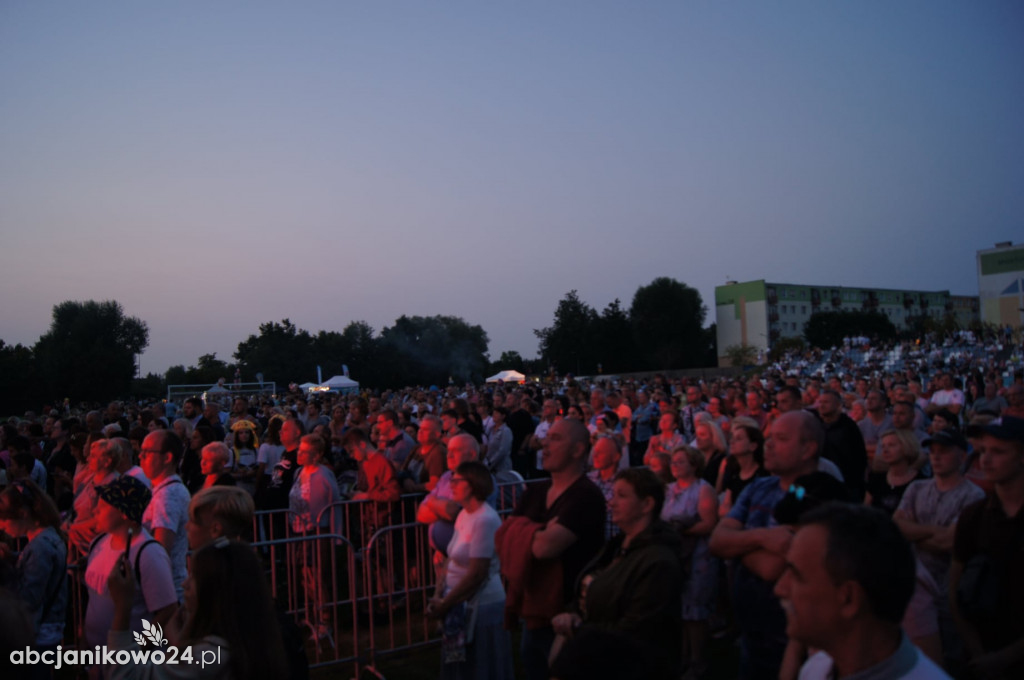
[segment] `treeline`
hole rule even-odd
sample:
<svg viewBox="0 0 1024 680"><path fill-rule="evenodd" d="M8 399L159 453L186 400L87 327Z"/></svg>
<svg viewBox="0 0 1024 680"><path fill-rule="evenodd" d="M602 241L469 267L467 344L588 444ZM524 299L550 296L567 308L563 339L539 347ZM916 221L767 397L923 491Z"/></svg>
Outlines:
<svg viewBox="0 0 1024 680"><path fill-rule="evenodd" d="M619 299L612 300L600 313L579 299L577 292L572 290L558 303L552 325L534 332L540 343L539 353L544 364L553 368L557 374L572 373L579 375L607 374L631 371L660 370L713 366L717 363L715 347L715 326L702 328L707 311L697 290L671 278L661 277L637 289L628 310L623 309Z"/></svg>
<svg viewBox="0 0 1024 680"><path fill-rule="evenodd" d="M557 305L551 326L533 331L539 340L538 359L524 359L518 352L506 351L494 362L489 357L486 330L455 316L402 316L378 333L365 321L352 321L340 331L324 330L313 332L298 328L288 319L264 323L238 346L229 361L208 353L199 357L195 366L174 365L165 372L136 379L136 360L149 344L149 331L145 321L125 315L118 301L68 301L54 306L51 327L32 347L0 343L0 414L15 414L26 409L39 410L67 399L74 403L102 403L115 398L160 398L169 384L214 385L219 379L276 382L280 391L292 382L315 382L319 365L324 380L348 368L352 377L368 388L474 382L478 383L497 370L512 368L529 373L593 375L632 371L710 366L715 364L714 327L703 329L706 309L697 290L664 276L638 288L627 311L616 298L600 313L582 301L573 289Z"/></svg>

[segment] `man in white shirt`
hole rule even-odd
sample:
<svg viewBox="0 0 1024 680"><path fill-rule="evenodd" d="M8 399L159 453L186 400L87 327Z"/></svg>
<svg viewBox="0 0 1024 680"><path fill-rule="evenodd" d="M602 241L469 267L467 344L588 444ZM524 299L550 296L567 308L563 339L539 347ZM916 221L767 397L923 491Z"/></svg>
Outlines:
<svg viewBox="0 0 1024 680"><path fill-rule="evenodd" d="M188 508L192 497L176 471L184 448L180 438L171 430L158 430L149 434L144 440L140 454L140 465L152 484L152 498L142 517L142 524L164 548L170 557L174 584L180 602L183 596L183 584L186 577L187 534Z"/></svg>
<svg viewBox="0 0 1024 680"><path fill-rule="evenodd" d="M940 389L933 393L926 409L926 413L930 416L943 408L947 409L955 415L959 416L965 402L965 397L962 391L954 387L952 375L948 372L940 373L939 382Z"/></svg>

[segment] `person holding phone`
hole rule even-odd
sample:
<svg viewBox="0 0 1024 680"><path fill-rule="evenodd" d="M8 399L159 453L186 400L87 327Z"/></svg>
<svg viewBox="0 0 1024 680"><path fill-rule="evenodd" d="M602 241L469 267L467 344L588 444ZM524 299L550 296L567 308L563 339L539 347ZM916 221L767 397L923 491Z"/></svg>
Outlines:
<svg viewBox="0 0 1024 680"><path fill-rule="evenodd" d="M170 559L164 548L141 525L142 515L152 496L150 490L141 482L131 476L121 476L110 483L96 488L99 499L97 511L97 525L100 535L89 547L84 579L89 595L84 628L86 647L104 644L114 616L114 602L106 585L111 572L121 563L121 556L128 555L129 576L139 584L132 602L130 620L132 629L142 633L142 619L164 627L177 609L178 601L172 576Z"/></svg>
<svg viewBox="0 0 1024 680"><path fill-rule="evenodd" d="M156 665L150 662L123 664L112 668L111 679L116 680L229 680L233 678L249 680L275 680L289 676L270 592L261 561L251 546L222 537L193 552L185 590L183 626L173 644L179 649L189 648L194 662ZM132 603L138 599L138 584L130 574L131 559L118 559L122 568L113 570L108 579L108 588L113 601L113 615L106 643L111 649L133 651L139 649L131 632L134 623Z"/></svg>

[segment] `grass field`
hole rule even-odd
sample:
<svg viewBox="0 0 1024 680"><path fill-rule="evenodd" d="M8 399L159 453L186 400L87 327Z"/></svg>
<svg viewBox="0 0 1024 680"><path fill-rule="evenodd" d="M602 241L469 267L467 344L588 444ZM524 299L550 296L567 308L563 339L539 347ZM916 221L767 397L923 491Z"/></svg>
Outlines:
<svg viewBox="0 0 1024 680"><path fill-rule="evenodd" d="M440 649L436 644L416 650L396 654L380 659L374 668L376 675L371 670L364 670L359 680L378 678L385 680L436 680L439 674L440 658ZM736 677L738 664L738 648L732 640L712 640L710 651L710 668L706 680L730 680ZM347 664L342 666L338 665L312 669L311 680L334 680L353 677L353 667ZM517 678L524 677L518 662L518 654L514 654L514 662ZM518 650L519 637L518 633L513 633L513 649Z"/></svg>

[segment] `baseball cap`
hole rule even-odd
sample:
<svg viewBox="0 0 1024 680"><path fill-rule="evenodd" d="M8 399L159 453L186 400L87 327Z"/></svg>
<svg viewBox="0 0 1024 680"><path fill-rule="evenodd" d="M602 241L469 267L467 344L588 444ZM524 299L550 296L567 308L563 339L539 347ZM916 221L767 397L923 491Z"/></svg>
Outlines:
<svg viewBox="0 0 1024 680"><path fill-rule="evenodd" d="M968 446L966 441L962 434L955 428L946 428L933 434L921 442L924 446L928 446L934 443L953 446L965 451L967 450Z"/></svg>
<svg viewBox="0 0 1024 680"><path fill-rule="evenodd" d="M987 435L1003 440L1024 442L1024 419L1009 416L1005 416L990 422L982 428L982 432Z"/></svg>

